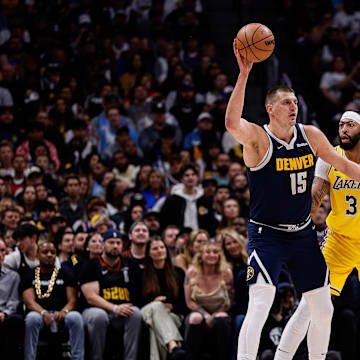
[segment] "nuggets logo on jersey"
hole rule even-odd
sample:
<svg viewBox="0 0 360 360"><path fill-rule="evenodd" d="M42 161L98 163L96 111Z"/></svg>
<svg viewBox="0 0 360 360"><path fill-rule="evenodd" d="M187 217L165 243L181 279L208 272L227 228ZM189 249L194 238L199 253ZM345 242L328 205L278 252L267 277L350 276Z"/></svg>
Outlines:
<svg viewBox="0 0 360 360"><path fill-rule="evenodd" d="M247 276L246 281L247 281L251 280L254 276L255 272L253 267L252 266L248 266L247 269Z"/></svg>

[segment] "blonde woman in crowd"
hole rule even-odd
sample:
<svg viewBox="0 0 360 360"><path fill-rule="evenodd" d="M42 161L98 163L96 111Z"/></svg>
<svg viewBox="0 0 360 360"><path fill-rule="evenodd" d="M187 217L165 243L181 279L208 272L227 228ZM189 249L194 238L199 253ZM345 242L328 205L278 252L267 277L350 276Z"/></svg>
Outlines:
<svg viewBox="0 0 360 360"><path fill-rule="evenodd" d="M234 303L232 310L234 329L233 349L234 359L237 353L237 341L240 330L246 314L248 301L248 288L246 279L247 275L247 261L248 257L247 253L246 238L240 234L233 228L226 228L221 232L222 243L222 247L226 260L232 265L232 269L234 280L235 295L234 296Z"/></svg>
<svg viewBox="0 0 360 360"><path fill-rule="evenodd" d="M244 236L239 234L234 228L228 227L223 230L221 234L222 242L222 249L224 253L226 259L232 266L233 275L235 280L238 273L242 270L247 268L247 261L248 257L247 253L246 240Z"/></svg>
<svg viewBox="0 0 360 360"><path fill-rule="evenodd" d="M230 359L231 353L232 334L231 323L231 318L228 312L231 306L233 290L233 277L230 265L226 262L221 248L215 243L207 242L196 254L193 261L193 265L187 270L184 288L185 290L185 297L188 308L192 310L191 314L187 317L185 337L187 356L187 360L197 360L204 351L212 351L215 355L214 359L219 360L226 360ZM208 345L213 344L214 349Z"/></svg>
<svg viewBox="0 0 360 360"><path fill-rule="evenodd" d="M191 232L189 237L186 242L185 247L184 253L176 256L175 261L175 265L181 268L186 271L191 264L193 260L193 258L196 253L201 247L201 246L209 241L210 237L209 233L206 230L200 229Z"/></svg>
<svg viewBox="0 0 360 360"><path fill-rule="evenodd" d="M144 263L143 282L142 291L143 306L141 310L144 320L150 328L150 360L185 360L185 352L180 347L183 340L179 331L183 318L188 312L185 302L184 295L184 280L185 276L184 272L181 268L173 266L168 248L160 236L152 236L146 245L146 254Z"/></svg>

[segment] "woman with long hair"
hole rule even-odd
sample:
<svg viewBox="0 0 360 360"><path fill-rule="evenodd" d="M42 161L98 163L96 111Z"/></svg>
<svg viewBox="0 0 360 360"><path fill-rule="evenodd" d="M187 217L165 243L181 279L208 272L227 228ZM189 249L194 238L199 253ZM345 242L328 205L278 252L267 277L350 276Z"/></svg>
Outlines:
<svg viewBox="0 0 360 360"><path fill-rule="evenodd" d="M144 191L142 193L145 199L147 209L152 209L155 204L162 198L166 196L165 190L165 186L163 177L160 172L154 169L152 170L151 170L148 176L148 188Z"/></svg>
<svg viewBox="0 0 360 360"><path fill-rule="evenodd" d="M182 269L173 266L171 260L168 248L159 236L152 236L146 246L146 253L144 265L143 280L143 306L141 311L145 322L150 326L150 360L185 359L185 352L180 347L183 339L179 331L183 317L187 313L187 309L185 305L184 290L183 286L185 274Z"/></svg>
<svg viewBox="0 0 360 360"><path fill-rule="evenodd" d="M248 257L247 253L246 240L244 236L239 234L234 228L229 227L224 229L221 234L222 244L222 249L224 253L226 259L232 266L233 274L235 280L237 275L242 270L247 268L247 261Z"/></svg>
<svg viewBox="0 0 360 360"><path fill-rule="evenodd" d="M89 233L85 241L84 248L85 250L88 254L89 259L91 259L101 255L103 250L104 245L103 243L103 239L102 235L96 232L92 232L94 233Z"/></svg>
<svg viewBox="0 0 360 360"><path fill-rule="evenodd" d="M22 195L22 201L20 202L24 209L26 217L27 216L33 217L35 215L36 203L37 198L36 197L36 190L34 186L32 185L26 185L23 190ZM36 213L36 217L37 219L37 215Z"/></svg>
<svg viewBox="0 0 360 360"><path fill-rule="evenodd" d="M193 266L188 269L186 273L186 278L184 287L186 304L192 311L186 320L185 342L186 344L187 360L192 360L199 359L204 350L213 352L216 360L229 360L231 356L231 337L232 339L231 318L228 312L231 306L233 289L233 277L231 269L229 265L226 261L220 247L215 243L207 242L196 254L193 261ZM208 344L214 344L213 348Z"/></svg>
<svg viewBox="0 0 360 360"><path fill-rule="evenodd" d="M232 265L232 269L234 281L235 294L234 297L234 303L232 308L234 331L233 348L234 360L237 353L237 341L239 333L247 311L249 296L249 292L246 279L247 277L247 261L248 257L245 237L237 232L234 228L226 228L221 232L222 248L227 261Z"/></svg>
<svg viewBox="0 0 360 360"><path fill-rule="evenodd" d="M187 271L188 267L192 264L193 258L196 253L201 247L205 243L209 241L210 237L209 233L206 230L200 229L191 232L189 237L186 240L184 254L178 254L175 259L175 265L181 268L185 271Z"/></svg>
<svg viewBox="0 0 360 360"><path fill-rule="evenodd" d="M217 230L221 232L224 228L228 227L232 227L234 219L235 219L240 216L241 210L241 206L239 202L236 198L230 197L225 200L224 201L222 205L222 217Z"/></svg>

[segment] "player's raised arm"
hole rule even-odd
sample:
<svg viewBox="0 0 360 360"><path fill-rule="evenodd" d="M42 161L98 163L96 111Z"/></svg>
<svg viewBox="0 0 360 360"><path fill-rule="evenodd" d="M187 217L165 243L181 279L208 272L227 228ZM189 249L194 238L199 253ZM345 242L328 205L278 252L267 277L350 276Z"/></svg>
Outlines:
<svg viewBox="0 0 360 360"><path fill-rule="evenodd" d="M246 86L249 74L252 68L253 64L240 55L239 51L237 49L234 41L233 47L234 53L240 69L240 73L228 104L225 119L225 125L228 131L232 134L235 139L245 146L255 141L259 134L259 133L264 131L258 126L249 122L242 118Z"/></svg>
<svg viewBox="0 0 360 360"><path fill-rule="evenodd" d="M330 143L326 137L320 130L313 126L304 126L305 130L311 144L317 156L324 160L326 162L334 166L338 170L342 172L353 179L360 182L360 166L354 162L340 156L340 155L334 148Z"/></svg>

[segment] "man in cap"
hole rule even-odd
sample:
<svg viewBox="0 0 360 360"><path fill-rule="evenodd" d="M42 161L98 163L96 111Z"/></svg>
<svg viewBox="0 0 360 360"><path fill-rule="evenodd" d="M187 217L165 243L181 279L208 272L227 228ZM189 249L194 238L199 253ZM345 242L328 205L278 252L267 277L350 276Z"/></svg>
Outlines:
<svg viewBox="0 0 360 360"><path fill-rule="evenodd" d="M161 131L167 126L173 127L175 132L175 145L180 146L182 142L182 131L178 125L177 121L174 122L175 118L170 119L170 115L167 115L164 101L159 97L157 97L153 100L151 109L152 113L152 125L144 129L140 134L139 143L142 150L145 154L147 154L154 150L154 146L159 142L160 136Z"/></svg>
<svg viewBox="0 0 360 360"><path fill-rule="evenodd" d="M83 311L83 316L84 322L88 332L90 343L90 359L95 360L102 359L104 353L106 335L109 325L112 331L110 333L117 334L122 333L123 343L123 360L136 360L138 349L139 339L142 323L142 319L140 311L136 306L139 302L139 292L141 280L141 275L132 261L121 256L123 245L122 234L118 231L113 229L105 232L103 236L104 248L102 255L91 260L85 268L80 281L81 285L81 289L88 303L89 307Z"/></svg>

